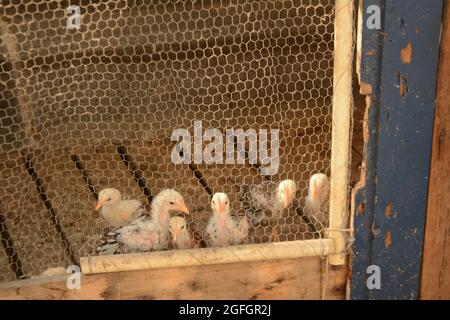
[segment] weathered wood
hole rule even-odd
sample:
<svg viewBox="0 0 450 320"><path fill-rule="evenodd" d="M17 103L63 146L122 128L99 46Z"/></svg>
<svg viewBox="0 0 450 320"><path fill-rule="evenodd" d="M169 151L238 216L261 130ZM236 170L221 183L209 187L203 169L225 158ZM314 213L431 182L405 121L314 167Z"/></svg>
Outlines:
<svg viewBox="0 0 450 320"><path fill-rule="evenodd" d="M81 275L81 290L67 290L65 277L58 277L50 279L36 279L0 284L0 299L320 299L322 295L322 289L326 282L327 287L325 299L344 299L347 270L343 268L336 270L328 270L327 277L324 263L319 257L288 259L273 261L189 267L88 275Z"/></svg>
<svg viewBox="0 0 450 320"><path fill-rule="evenodd" d="M333 240L329 239L322 239L320 240L288 241L287 242L243 245L214 248L206 248L183 250L176 250L142 253L117 255L85 257L81 258L80 263L83 274L127 271L175 267L181 267L231 263L243 262L260 261L316 256L325 256L336 253Z"/></svg>
<svg viewBox="0 0 450 320"><path fill-rule="evenodd" d="M25 167L22 156L19 152L10 152L1 155L0 168L0 199L6 220L7 227L14 243L15 248L22 263L22 267L25 275L36 275L50 267L64 266L68 264L68 258L64 250L63 244L59 236L51 219L51 215L45 207L37 191L36 184L29 175Z"/></svg>
<svg viewBox="0 0 450 320"><path fill-rule="evenodd" d="M449 196L450 192L450 165L450 112L448 106L450 99L450 41L450 4L445 1L444 18L442 28L438 82L436 107L434 124L433 141L427 214L422 269L420 298L425 299L450 299L450 200Z"/></svg>
<svg viewBox="0 0 450 320"><path fill-rule="evenodd" d="M329 237L333 238L339 251L345 247L346 242L345 235L341 230L347 228L349 211L348 205L350 158L350 141L352 109L352 78L354 26L354 1L348 0L336 0L335 29L340 32L335 32L334 47L335 45L334 70L333 110L332 121L333 125L332 130L330 201L330 228ZM329 260L331 265L343 265L345 262L345 254L331 256Z"/></svg>

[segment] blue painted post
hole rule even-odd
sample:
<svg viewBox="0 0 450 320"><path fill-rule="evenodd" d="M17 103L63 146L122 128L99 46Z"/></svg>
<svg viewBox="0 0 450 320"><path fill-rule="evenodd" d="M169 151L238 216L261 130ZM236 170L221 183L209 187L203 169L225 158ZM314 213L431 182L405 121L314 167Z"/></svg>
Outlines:
<svg viewBox="0 0 450 320"><path fill-rule="evenodd" d="M361 80L372 88L368 122L369 136L364 152L366 168L366 186L357 194L355 207L360 209L354 220L355 236L351 292L351 299L418 299L420 275L431 150L441 18L443 4L442 0L429 1L423 0L365 0L363 5L364 15ZM381 30L370 30L366 27L367 9L371 5L380 6L382 21ZM369 290L365 282L369 276L366 272L369 265L378 265L381 270L381 288Z"/></svg>

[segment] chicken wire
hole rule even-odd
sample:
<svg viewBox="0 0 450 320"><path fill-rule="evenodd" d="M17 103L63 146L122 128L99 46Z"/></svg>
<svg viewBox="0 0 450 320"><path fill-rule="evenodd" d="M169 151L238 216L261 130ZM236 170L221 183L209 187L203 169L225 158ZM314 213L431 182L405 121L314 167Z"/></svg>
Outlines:
<svg viewBox="0 0 450 320"><path fill-rule="evenodd" d="M321 238L326 222L326 207L321 218L313 220L302 213L310 176L318 171L330 175L331 122L333 75L333 0L252 1L248 0L172 1L41 1L3 0L0 9L0 138L1 144L0 181L0 282L38 275L46 269L76 263L80 257L94 254L99 238L107 228L106 222L94 209L99 191L107 187L117 188L122 194L148 203L163 188L174 188L182 194L191 213L187 218L190 229L206 239L206 225L211 215L210 196L215 192L225 192L229 196L234 217L242 216L242 207L236 185L293 179L299 187L294 202L276 222L280 241ZM170 158L174 145L170 138L175 128L185 128L192 131L194 121L201 121L203 128L216 128L224 132L228 128L255 129L279 129L280 147L278 172L270 176L261 175L256 164L174 164ZM67 29L68 5L79 5L81 16L79 29ZM256 225L250 229L250 243L268 242L267 225Z"/></svg>

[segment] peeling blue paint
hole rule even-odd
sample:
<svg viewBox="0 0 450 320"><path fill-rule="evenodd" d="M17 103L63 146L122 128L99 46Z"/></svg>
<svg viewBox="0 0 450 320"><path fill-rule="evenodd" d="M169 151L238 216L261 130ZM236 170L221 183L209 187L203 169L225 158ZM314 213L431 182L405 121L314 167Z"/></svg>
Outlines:
<svg viewBox="0 0 450 320"><path fill-rule="evenodd" d="M378 5L382 10L383 23L382 30L363 29L361 80L372 87L372 102L369 112L369 141L365 147L366 175L366 187L357 194L355 208L361 203L365 204L366 214L354 217L355 241L352 274L351 299L417 299L419 294L420 274L432 138L440 30L443 4L442 0L429 1L421 0L364 0L364 13L369 5ZM366 268L372 264L380 266L382 277L381 290L368 290L366 283ZM410 41L412 45L412 64L403 63L400 55L401 49L405 48ZM386 217L385 212L388 203L392 203L392 216ZM380 229L376 238L372 232L373 225ZM390 242L386 237L389 229L391 236Z"/></svg>

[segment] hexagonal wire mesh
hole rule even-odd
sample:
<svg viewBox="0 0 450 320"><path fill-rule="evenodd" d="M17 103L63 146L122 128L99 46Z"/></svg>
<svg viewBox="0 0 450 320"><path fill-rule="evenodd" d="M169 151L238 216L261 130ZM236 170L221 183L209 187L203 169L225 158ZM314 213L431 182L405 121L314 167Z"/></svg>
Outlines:
<svg viewBox="0 0 450 320"><path fill-rule="evenodd" d="M51 267L66 266L80 257L93 254L107 223L94 208L100 189L113 186L123 194L147 203L164 188L174 188L182 194L191 213L187 218L190 229L208 240L205 229L211 214L210 194L221 191L229 195L233 216L242 216L242 202L236 185L293 179L299 188L294 202L272 225L266 221L250 226L250 242L270 242L270 229L277 229L277 240L281 241L319 238L323 228L302 212L311 174L320 172L330 175L331 114L333 75L333 0L288 0L254 1L249 0L159 1L122 0L116 1L70 1L81 8L80 29L67 29L69 1L37 1L5 0L0 8L1 41L0 46L0 117L1 121L0 204L1 243L0 250L0 281L36 275ZM170 138L175 128L186 128L191 131L195 120L202 121L203 128L216 128L225 132L226 128L259 129L280 129L279 171L270 177L261 175L256 164L190 164L176 165L170 160L174 144Z"/></svg>

